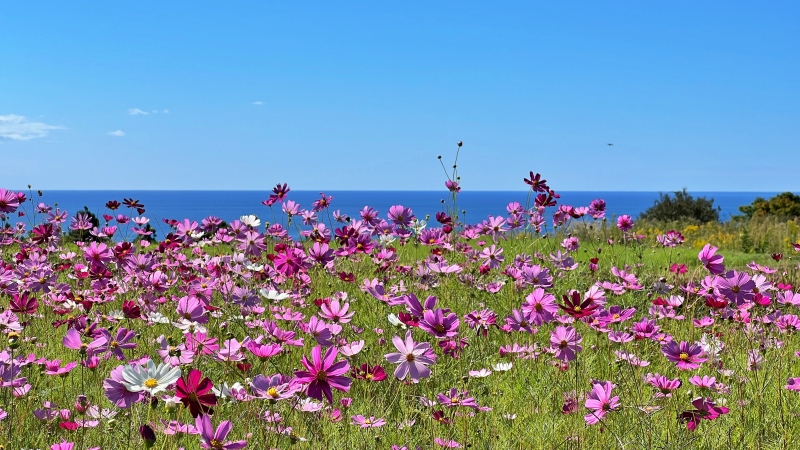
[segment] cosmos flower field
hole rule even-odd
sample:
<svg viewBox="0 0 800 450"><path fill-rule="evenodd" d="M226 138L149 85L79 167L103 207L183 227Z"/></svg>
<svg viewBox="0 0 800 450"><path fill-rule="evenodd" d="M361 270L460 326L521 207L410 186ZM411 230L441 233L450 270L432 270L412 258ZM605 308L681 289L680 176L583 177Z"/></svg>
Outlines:
<svg viewBox="0 0 800 450"><path fill-rule="evenodd" d="M652 237L640 234L631 216L607 218L602 198L587 205L563 205L541 175L532 173L523 180L530 192L528 204L508 203L507 215L472 224L460 223L456 197L461 188L454 173L445 184L451 199L435 217L423 218L401 204L381 212L365 206L357 218L336 212L336 199L324 194L310 206L294 203L289 186L281 184L250 214L228 224L217 218L151 220L136 198L108 199L97 227L86 214L66 212L40 202L37 193L0 189L0 306L0 380L0 442L7 448L89 449L140 448L172 449L373 448L395 449L482 448L795 448L800 440L800 343L798 339L800 292L794 242L772 255L727 255L711 242L699 249L688 248L678 230ZM580 240L570 232L577 226L593 228L596 238Z"/></svg>

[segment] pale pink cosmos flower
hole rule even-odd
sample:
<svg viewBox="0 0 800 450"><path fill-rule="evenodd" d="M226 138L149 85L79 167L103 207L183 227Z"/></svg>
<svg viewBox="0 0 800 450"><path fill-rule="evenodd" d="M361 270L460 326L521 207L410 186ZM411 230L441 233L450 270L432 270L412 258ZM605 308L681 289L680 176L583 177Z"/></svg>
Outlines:
<svg viewBox="0 0 800 450"><path fill-rule="evenodd" d="M398 336L394 336L392 341L399 352L387 354L384 357L391 363L399 364L394 373L395 377L401 380L408 376L416 383L422 378L428 378L432 372L427 366L434 362L432 350L429 343L425 342L415 343L412 337L411 329L407 332L404 340Z"/></svg>
<svg viewBox="0 0 800 450"><path fill-rule="evenodd" d="M362 428L378 428L384 426L386 423L385 419L381 418L376 418L372 416L368 418L362 415L356 415L351 417L352 423L354 425L358 425Z"/></svg>

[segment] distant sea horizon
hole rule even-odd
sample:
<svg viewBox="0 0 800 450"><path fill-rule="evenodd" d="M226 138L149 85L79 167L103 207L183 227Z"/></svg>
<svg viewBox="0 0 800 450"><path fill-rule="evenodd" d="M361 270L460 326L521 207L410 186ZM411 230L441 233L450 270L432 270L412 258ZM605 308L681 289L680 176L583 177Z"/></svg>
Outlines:
<svg viewBox="0 0 800 450"><path fill-rule="evenodd" d="M37 191L32 189L35 205L40 202L66 210L72 217L85 206L99 217L110 212L104 205L111 200L122 202L124 198L132 198L144 204L145 213L160 236L164 236L162 219L193 220L198 222L209 216L216 216L228 222L253 213L264 222L274 223L281 220L282 213L280 203L271 208L260 203L269 197L271 190L45 190L42 197L37 197ZM335 190L324 193L333 197L329 212L338 210L352 218L360 218L359 211L366 206L372 206L384 219L391 205L401 205L411 208L418 218L428 218L432 222L437 211L448 211L452 205L448 191L363 191ZM561 191L558 203L574 206L588 206L593 199L601 198L606 201L608 219L625 214L631 215L635 219L657 201L660 193L673 194L665 191ZM530 191L464 191L457 196L459 213L466 210L465 223L478 223L490 216L507 216L506 205L514 200L525 207ZM771 198L780 192L688 192L694 197L714 198L714 206L720 206L720 220L729 220L731 216L739 214L738 207L751 204L756 197ZM299 203L301 209L311 209L313 201L320 198L320 191L291 190L286 199ZM137 215L135 210L121 206L113 215L121 213L132 217ZM30 203L26 203L27 212L31 214ZM534 195L528 200L532 208ZM324 217L328 223L327 211Z"/></svg>

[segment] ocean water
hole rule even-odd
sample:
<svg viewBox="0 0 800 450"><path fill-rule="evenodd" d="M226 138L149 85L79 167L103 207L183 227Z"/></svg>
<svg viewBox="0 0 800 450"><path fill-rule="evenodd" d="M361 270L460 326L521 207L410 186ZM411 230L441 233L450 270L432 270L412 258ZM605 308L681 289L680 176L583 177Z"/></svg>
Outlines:
<svg viewBox="0 0 800 450"><path fill-rule="evenodd" d="M279 203L271 208L260 203L269 197L270 191L64 191L45 191L41 198L33 191L33 198L36 205L40 202L66 210L71 216L86 207L99 216L109 212L104 206L109 199L122 202L123 198L133 198L145 205L145 214L162 237L163 219L188 219L198 221L213 215L229 222L243 215L254 214L264 222L281 222L282 212ZM333 196L330 211L339 210L348 216L358 218L358 212L365 206L372 206L385 218L389 208L394 205L402 205L411 208L417 217L424 218L427 214L432 222L436 213L450 207L449 193L445 191L327 191L327 195ZM588 206L593 199L603 198L607 205L607 217L629 214L635 218L651 206L659 197L659 192L599 192L563 191L558 203L576 206ZM516 201L525 206L528 201L528 192L510 191L462 191L457 198L459 211L466 211L464 217L467 223L478 223L490 216L507 215L506 206L509 202ZM690 192L693 197L713 198L715 206L721 207L721 219L725 220L738 213L738 207L750 204L756 197L771 198L777 192ZM312 202L320 197L317 191L292 191L286 197L300 204L301 208L312 208ZM117 213L135 216L137 211L122 206ZM533 206L533 196L528 202ZM30 212L30 202L26 207Z"/></svg>

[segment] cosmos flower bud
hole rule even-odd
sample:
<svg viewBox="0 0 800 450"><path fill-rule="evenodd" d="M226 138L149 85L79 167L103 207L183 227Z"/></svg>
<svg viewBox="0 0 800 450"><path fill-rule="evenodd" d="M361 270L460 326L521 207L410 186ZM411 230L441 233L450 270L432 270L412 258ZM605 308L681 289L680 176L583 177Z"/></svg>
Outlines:
<svg viewBox="0 0 800 450"><path fill-rule="evenodd" d="M150 448L154 446L156 442L156 436L154 430L148 425L142 425L139 429L140 434L143 440L146 448Z"/></svg>
<svg viewBox="0 0 800 450"><path fill-rule="evenodd" d="M457 146L460 147L462 146L462 141L458 141Z"/></svg>
<svg viewBox="0 0 800 450"><path fill-rule="evenodd" d="M17 349L19 347L20 343L20 334L14 331L12 331L7 334L7 336L9 348L13 349Z"/></svg>

